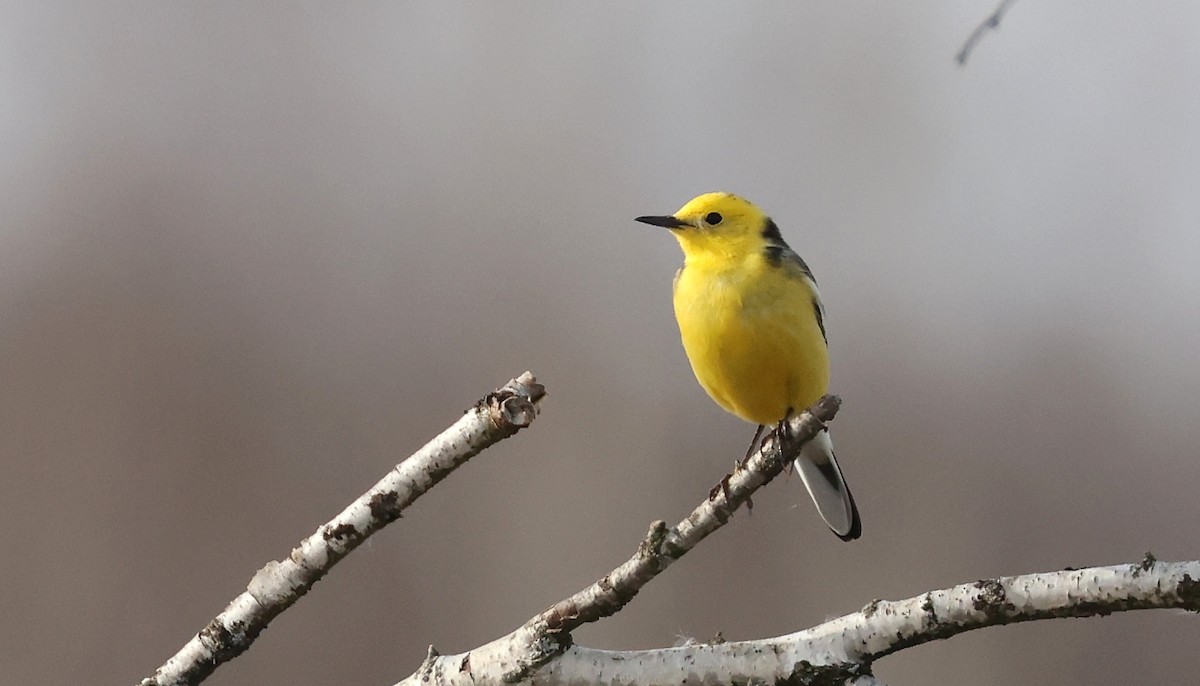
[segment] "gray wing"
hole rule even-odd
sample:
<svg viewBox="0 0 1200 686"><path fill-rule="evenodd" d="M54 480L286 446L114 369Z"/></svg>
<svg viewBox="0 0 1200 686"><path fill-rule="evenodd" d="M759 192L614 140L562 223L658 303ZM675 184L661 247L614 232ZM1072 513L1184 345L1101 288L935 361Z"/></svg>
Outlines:
<svg viewBox="0 0 1200 686"><path fill-rule="evenodd" d="M767 217L761 234L767 242L764 252L764 257L769 264L775 267L795 271L797 276L807 280L810 284L813 295L813 305L814 313L826 344L828 343L824 320L825 316L825 311L819 295L816 279L806 262L784 241L777 225L771 219Z"/></svg>

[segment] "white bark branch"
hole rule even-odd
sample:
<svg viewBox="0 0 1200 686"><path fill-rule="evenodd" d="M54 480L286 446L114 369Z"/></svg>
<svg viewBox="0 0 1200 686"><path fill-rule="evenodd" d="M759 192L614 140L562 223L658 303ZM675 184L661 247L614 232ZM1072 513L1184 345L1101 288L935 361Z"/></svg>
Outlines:
<svg viewBox="0 0 1200 686"><path fill-rule="evenodd" d="M1149 555L1140 563L981 580L895 602L875 600L859 612L793 634L762 640L697 645L645 651L604 651L569 645L558 655L518 675L512 671L513 642L539 638L528 625L510 635L466 654L439 657L433 649L418 671L399 685L482 686L520 683L541 686L686 683L690 686L705 684L874 684L871 669L875 660L905 648L986 627L1041 619L1098 616L1129 610L1171 608L1200 612L1200 561L1162 563Z"/></svg>
<svg viewBox="0 0 1200 686"><path fill-rule="evenodd" d="M537 415L537 404L544 395L544 389L528 371L482 399L449 428L399 464L367 492L298 545L285 560L270 562L256 573L244 592L150 677L142 681L140 686L198 684L220 665L245 651L267 624L301 597L341 559L379 529L398 518L415 500L480 451L528 426Z"/></svg>
<svg viewBox="0 0 1200 686"><path fill-rule="evenodd" d="M572 650L570 632L581 625L613 614L625 606L643 586L710 534L728 522L739 506L749 503L754 492L780 474L797 456L802 445L813 438L836 414L841 399L828 394L809 409L788 421L786 432L772 432L762 446L714 487L707 498L685 519L670 530L663 521L655 521L634 556L588 587L550 607L510 634L487 645L462 655L439 657L433 648L419 671L400 684L415 686L431 680L435 683L462 684L531 682L534 675L540 685L545 674L554 672L562 662L555 659ZM583 664L571 659L570 664Z"/></svg>

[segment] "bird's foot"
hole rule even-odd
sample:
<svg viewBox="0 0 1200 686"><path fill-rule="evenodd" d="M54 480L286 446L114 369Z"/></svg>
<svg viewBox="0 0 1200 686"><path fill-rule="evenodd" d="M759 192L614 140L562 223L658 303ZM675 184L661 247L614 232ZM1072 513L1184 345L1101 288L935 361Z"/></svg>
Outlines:
<svg viewBox="0 0 1200 686"><path fill-rule="evenodd" d="M711 489L709 493L709 501L715 501L718 494L722 494L726 503L727 503L731 500L729 485L729 480L732 475L728 474L722 478L720 482Z"/></svg>
<svg viewBox="0 0 1200 686"><path fill-rule="evenodd" d="M740 468L745 468L752 456L766 444L767 438L764 434L765 426L759 425L752 439L744 457L739 461L735 462L735 471Z"/></svg>

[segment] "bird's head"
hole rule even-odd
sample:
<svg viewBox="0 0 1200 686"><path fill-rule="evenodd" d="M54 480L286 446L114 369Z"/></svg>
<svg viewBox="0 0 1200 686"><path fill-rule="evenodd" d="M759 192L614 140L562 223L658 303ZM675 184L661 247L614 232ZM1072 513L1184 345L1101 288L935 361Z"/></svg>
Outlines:
<svg viewBox="0 0 1200 686"><path fill-rule="evenodd" d="M726 258L742 256L760 251L764 242L763 232L768 220L766 215L757 206L734 194L723 192L714 192L697 196L672 215L636 217L636 221L669 229L679 242L686 258L717 256Z"/></svg>

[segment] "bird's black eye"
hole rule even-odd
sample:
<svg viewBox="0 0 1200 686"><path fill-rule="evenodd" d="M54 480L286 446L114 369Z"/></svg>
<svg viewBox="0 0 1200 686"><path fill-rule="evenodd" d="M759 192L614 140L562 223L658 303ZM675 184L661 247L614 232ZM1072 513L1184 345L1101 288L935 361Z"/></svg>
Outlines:
<svg viewBox="0 0 1200 686"><path fill-rule="evenodd" d="M720 224L723 219L722 215L716 212L709 212L705 217L705 222L710 225L716 225Z"/></svg>

